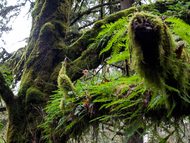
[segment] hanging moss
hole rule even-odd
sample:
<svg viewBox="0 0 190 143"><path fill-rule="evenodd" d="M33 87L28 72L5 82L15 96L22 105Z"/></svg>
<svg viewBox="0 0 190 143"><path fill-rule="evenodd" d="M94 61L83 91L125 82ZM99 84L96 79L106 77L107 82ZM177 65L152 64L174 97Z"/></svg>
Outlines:
<svg viewBox="0 0 190 143"><path fill-rule="evenodd" d="M75 86L74 88L73 84L70 79L66 74L66 61L62 62L62 67L59 72L58 79L57 78L58 85L60 89L63 93L63 96L64 100L62 100L60 106L61 110L63 110L64 114L68 114L69 109L68 111L68 109L72 108L73 104L69 103L68 105L65 100L69 98L71 97L69 96L73 96L68 94L69 91L75 90Z"/></svg>
<svg viewBox="0 0 190 143"><path fill-rule="evenodd" d="M159 17L152 15L149 13L141 12L137 12L132 18L129 24L128 31L132 53L132 64L137 73L144 79L145 84L146 88L151 88L155 92L159 93L166 94L166 93L170 95L166 102L166 107L169 111L172 110L174 104L178 104L175 109L179 108L180 110L182 109L181 98L178 94L186 93L187 89L188 73L188 68L185 63L187 58L185 54L178 60L176 57L175 50L177 47L174 40L173 40L170 32L168 27L162 21Z"/></svg>

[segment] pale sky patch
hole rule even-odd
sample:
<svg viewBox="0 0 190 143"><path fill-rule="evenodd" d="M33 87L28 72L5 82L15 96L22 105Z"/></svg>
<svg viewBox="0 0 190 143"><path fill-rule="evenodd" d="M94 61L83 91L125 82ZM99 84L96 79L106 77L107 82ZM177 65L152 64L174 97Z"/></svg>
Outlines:
<svg viewBox="0 0 190 143"><path fill-rule="evenodd" d="M0 47L2 47L4 48L10 53L19 49L20 48L21 48L28 44L24 41L21 40L23 40L28 37L29 37L31 26L31 22L32 24L31 16L28 20L28 15L26 15L29 9L30 5L29 1L23 8L22 7L21 13L17 18L12 20L10 24L11 25L12 25L13 30L7 33L3 34L3 40L4 40L6 44L2 44L4 43L0 41ZM12 1L10 4L10 0L9 1L8 5L12 5L16 4L17 1ZM19 42L20 41L22 42Z"/></svg>

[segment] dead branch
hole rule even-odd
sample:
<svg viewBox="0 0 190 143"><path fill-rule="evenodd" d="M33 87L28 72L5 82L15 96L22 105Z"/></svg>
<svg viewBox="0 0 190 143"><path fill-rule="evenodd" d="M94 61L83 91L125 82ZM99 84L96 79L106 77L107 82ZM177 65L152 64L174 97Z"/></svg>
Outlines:
<svg viewBox="0 0 190 143"><path fill-rule="evenodd" d="M0 112L6 111L6 107L0 107Z"/></svg>

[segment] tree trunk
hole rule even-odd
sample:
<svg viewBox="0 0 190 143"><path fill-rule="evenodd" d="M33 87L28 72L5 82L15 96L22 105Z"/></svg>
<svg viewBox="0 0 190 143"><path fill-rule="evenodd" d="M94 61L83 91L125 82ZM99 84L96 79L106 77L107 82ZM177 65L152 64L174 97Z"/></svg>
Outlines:
<svg viewBox="0 0 190 143"><path fill-rule="evenodd" d="M132 7L132 5L134 1L135 0L120 0L121 10L127 9L131 7Z"/></svg>
<svg viewBox="0 0 190 143"><path fill-rule="evenodd" d="M21 79L21 83L19 92L12 102L11 105L7 105L9 120L7 135L7 143L36 142L40 143L42 139L42 134L39 128L36 128L36 126L41 124L43 120L43 116L39 113L40 111L34 108L43 107L49 99L49 95L51 95L53 90L57 89L57 77L59 69L59 64L64 57L66 49L66 47L63 42L67 29L67 23L69 19L69 12L72 1L66 0L62 1L58 0L37 0L35 8L32 13L32 27L27 49L25 56L25 67L23 75ZM46 83L51 83L51 85Z"/></svg>

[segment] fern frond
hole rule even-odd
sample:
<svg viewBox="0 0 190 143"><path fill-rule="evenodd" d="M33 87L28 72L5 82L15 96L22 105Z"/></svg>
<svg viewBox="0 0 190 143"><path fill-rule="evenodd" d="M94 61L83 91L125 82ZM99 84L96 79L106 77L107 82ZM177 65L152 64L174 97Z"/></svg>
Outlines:
<svg viewBox="0 0 190 143"><path fill-rule="evenodd" d="M171 28L173 32L174 32L178 35L190 45L190 25L186 24L184 21L179 18L174 17L170 17L165 20L167 22L171 22L172 24L171 26L173 27Z"/></svg>

